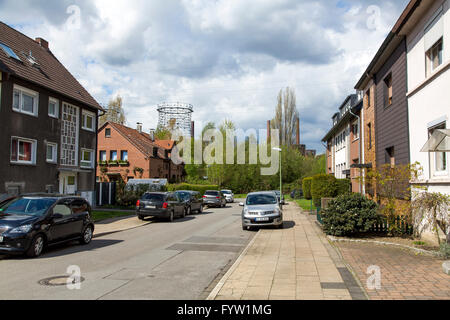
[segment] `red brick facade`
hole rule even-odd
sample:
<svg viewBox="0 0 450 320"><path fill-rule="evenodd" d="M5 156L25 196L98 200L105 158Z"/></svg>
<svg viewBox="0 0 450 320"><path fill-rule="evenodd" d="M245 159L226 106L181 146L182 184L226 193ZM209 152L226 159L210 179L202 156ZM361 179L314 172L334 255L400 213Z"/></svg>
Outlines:
<svg viewBox="0 0 450 320"><path fill-rule="evenodd" d="M174 165L169 157L174 144L173 142L163 143L159 141L152 141L148 135L144 133L140 133L136 130L113 123L107 123L98 130L97 175L97 179L101 181L115 181L121 177L126 183L130 179L156 179L165 178L172 182L180 182L183 178L184 165ZM114 164L108 163L111 159L111 152L116 152L119 162ZM106 153L106 164L102 162L100 157L103 151ZM123 162L122 156L126 151L128 160Z"/></svg>

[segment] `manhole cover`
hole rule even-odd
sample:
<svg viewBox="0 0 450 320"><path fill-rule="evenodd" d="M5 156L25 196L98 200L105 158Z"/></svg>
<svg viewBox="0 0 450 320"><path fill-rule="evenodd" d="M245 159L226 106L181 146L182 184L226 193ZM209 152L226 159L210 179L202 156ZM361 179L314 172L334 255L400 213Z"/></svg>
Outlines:
<svg viewBox="0 0 450 320"><path fill-rule="evenodd" d="M74 277L68 276L55 276L57 277L52 277L41 280L37 282L41 285L50 286L64 286L68 284L68 280L75 284L76 282L80 283L84 281L85 280L83 277L79 277L79 281L75 281L78 280Z"/></svg>

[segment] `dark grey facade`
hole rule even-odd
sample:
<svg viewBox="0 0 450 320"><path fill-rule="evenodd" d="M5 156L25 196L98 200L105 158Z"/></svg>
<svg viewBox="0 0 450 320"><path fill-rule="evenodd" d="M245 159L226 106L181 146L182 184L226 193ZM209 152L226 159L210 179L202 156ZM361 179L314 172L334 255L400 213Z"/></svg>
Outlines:
<svg viewBox="0 0 450 320"><path fill-rule="evenodd" d="M93 194L95 187L95 160L97 140L96 131L92 132L83 130L81 118L82 110L86 110L95 114L97 124L97 110L65 96L28 81L7 74L2 72L0 107L0 126L1 130L0 141L0 146L3 151L0 157L0 194L44 192L48 191L60 192L60 182L61 174L71 174L76 177L75 193L80 194L84 193ZM61 153L62 109L64 101L78 108L78 166L63 166L60 161ZM39 94L38 111L37 117L30 115L13 111L13 92L14 84L34 91ZM11 161L12 143L12 137L17 137L36 140L36 157L35 164L16 164ZM94 151L93 169L85 169L80 167L82 147ZM48 142L57 144L57 163L48 163L46 159L46 150ZM59 100L58 120L48 115L49 96Z"/></svg>
<svg viewBox="0 0 450 320"><path fill-rule="evenodd" d="M390 163L393 156L395 164L410 164L409 139L407 95L407 70L406 47L406 40L403 39L374 77L376 86L375 111L375 120L376 126L375 130L376 138L376 157L377 165L382 165ZM392 103L389 105L389 93L387 83L390 80L392 84Z"/></svg>

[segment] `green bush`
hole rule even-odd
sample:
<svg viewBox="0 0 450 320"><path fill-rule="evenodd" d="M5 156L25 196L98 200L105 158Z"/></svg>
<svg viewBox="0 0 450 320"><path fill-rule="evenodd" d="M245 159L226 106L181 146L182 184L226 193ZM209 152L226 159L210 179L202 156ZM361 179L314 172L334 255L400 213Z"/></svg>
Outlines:
<svg viewBox="0 0 450 320"><path fill-rule="evenodd" d="M304 197L305 199L310 200L312 199L311 190L311 186L313 178L311 177L307 178L304 178L302 184L303 191Z"/></svg>
<svg viewBox="0 0 450 320"><path fill-rule="evenodd" d="M342 195L335 199L329 202L329 206L322 211L323 230L327 235L342 236L347 236L359 233L368 232L378 221L379 217L377 213L378 206L374 201L370 200L358 193Z"/></svg>
<svg viewBox="0 0 450 320"><path fill-rule="evenodd" d="M334 176L325 174L320 174L313 177L311 185L311 195L313 200L316 207L321 207L321 198L332 198L336 196L337 192L337 188L336 179Z"/></svg>
<svg viewBox="0 0 450 320"><path fill-rule="evenodd" d="M440 246L440 252L441 256L445 259L449 259L450 257L450 243L442 243Z"/></svg>
<svg viewBox="0 0 450 320"><path fill-rule="evenodd" d="M351 193L351 180L347 179L337 179L336 182L337 196Z"/></svg>
<svg viewBox="0 0 450 320"><path fill-rule="evenodd" d="M219 190L219 186L217 185L198 185L183 183L179 184L175 184L169 185L168 190L169 191L185 190L196 191L200 192L202 195L208 190Z"/></svg>

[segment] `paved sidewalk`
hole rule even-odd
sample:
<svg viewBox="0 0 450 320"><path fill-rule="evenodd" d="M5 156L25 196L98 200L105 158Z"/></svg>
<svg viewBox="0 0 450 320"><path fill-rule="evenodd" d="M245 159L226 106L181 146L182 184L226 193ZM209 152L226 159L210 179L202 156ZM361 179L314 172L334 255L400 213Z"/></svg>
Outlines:
<svg viewBox="0 0 450 320"><path fill-rule="evenodd" d="M385 245L380 245L368 243L357 243L339 242L337 245L346 261L351 265L366 288L368 294L372 300L450 300L450 276L444 273L442 267L443 260L431 256L419 255L409 250ZM379 266L381 273L381 288L378 290L371 290L367 288L367 279L370 275L367 274L367 268L372 265Z"/></svg>
<svg viewBox="0 0 450 320"><path fill-rule="evenodd" d="M284 208L284 218L285 222L283 230L269 229L261 229L246 251L220 282L209 298L220 300L312 300L322 300L326 299L339 300L365 299L365 295L336 253L314 222L307 214L303 214L300 208L292 202Z"/></svg>
<svg viewBox="0 0 450 320"><path fill-rule="evenodd" d="M95 223L94 237L98 237L103 235L122 231L131 229L152 223L151 221L145 221L139 220L135 215L131 215L127 217L114 218L103 220L99 222Z"/></svg>

